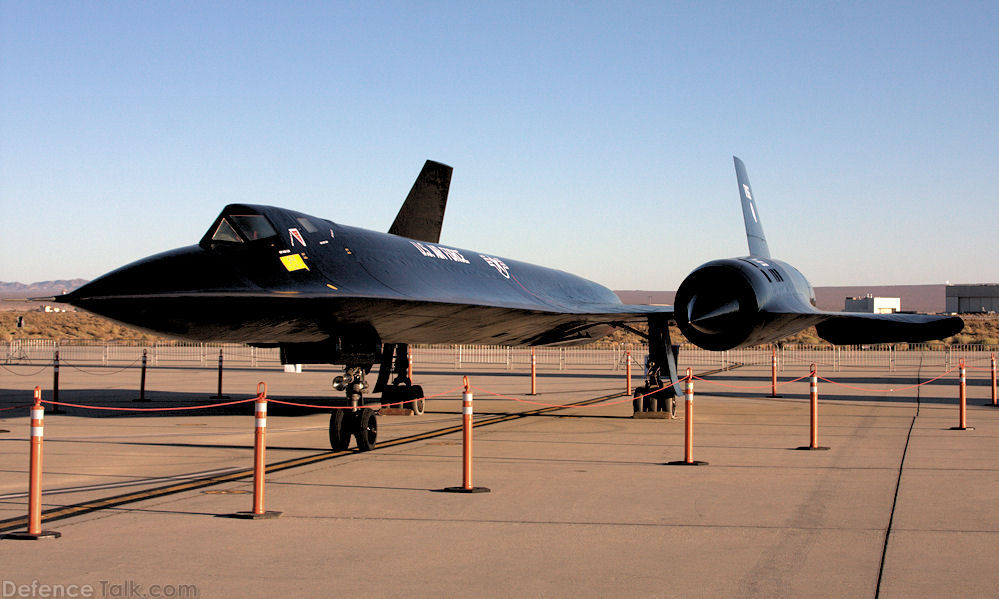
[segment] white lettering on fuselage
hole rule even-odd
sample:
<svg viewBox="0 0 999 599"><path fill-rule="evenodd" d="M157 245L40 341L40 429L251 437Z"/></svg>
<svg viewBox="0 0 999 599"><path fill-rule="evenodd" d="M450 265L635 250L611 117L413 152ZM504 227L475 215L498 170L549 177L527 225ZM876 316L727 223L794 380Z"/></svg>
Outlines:
<svg viewBox="0 0 999 599"><path fill-rule="evenodd" d="M414 241L409 242L423 255L427 257L467 264L471 263L458 251L450 248L421 243Z"/></svg>
<svg viewBox="0 0 999 599"><path fill-rule="evenodd" d="M507 266L501 259L480 254L480 257L490 266L494 268L505 278L510 279L510 274Z"/></svg>

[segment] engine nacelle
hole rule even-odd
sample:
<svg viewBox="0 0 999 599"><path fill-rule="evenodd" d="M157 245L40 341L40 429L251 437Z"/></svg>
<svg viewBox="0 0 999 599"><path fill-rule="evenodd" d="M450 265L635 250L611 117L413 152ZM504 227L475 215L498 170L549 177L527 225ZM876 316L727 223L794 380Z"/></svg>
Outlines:
<svg viewBox="0 0 999 599"><path fill-rule="evenodd" d="M750 257L718 260L707 263L694 270L681 284L675 298L675 316L679 327L688 340L704 349L719 351L771 342L797 332L817 322L819 318L808 313L814 311L814 295L810 285L801 273L789 265L775 260L765 260Z"/></svg>

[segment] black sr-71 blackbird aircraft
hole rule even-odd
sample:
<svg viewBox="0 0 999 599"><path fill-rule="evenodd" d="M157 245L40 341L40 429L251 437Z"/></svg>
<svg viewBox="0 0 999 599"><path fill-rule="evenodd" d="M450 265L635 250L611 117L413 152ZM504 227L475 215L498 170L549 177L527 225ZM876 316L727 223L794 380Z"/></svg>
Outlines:
<svg viewBox="0 0 999 599"><path fill-rule="evenodd" d="M592 341L620 327L647 337L650 358L647 379L636 395L636 411L675 409L676 351L670 341L668 325L674 321L691 342L708 350L725 350L774 341L814 325L821 337L834 344L916 342L951 336L964 328L960 317L834 313L817 310L812 287L797 269L771 257L743 162L734 158L750 256L711 261L695 269L679 286L674 306L626 305L609 289L575 275L493 255L439 244L452 168L427 160L387 235L284 209L260 205L228 204L197 245L177 249L136 261L55 299L126 324L159 333L197 341L238 342L260 347L279 347L283 364L344 364L345 374L334 379L334 387L345 392L352 410L334 409L329 423L332 449L346 449L354 435L361 450L371 449L378 435L375 411L365 406L366 375L380 363L374 394L382 392L382 401L405 401L421 412L423 391L406 378L409 343L448 343L513 345L577 344ZM647 334L632 328L647 323Z"/></svg>

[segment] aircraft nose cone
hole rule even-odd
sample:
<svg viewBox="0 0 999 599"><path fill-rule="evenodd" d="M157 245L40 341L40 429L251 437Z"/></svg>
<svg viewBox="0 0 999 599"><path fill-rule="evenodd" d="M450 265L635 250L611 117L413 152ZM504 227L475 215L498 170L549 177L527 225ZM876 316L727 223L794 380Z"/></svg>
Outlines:
<svg viewBox="0 0 999 599"><path fill-rule="evenodd" d="M718 334L730 329L733 322L737 320L740 310L740 304L738 299L731 299L720 304L716 301L708 301L695 295L687 304L687 319L692 327L705 334Z"/></svg>
<svg viewBox="0 0 999 599"><path fill-rule="evenodd" d="M156 255L130 264L108 273L66 295L59 297L59 301L100 313L99 307L102 302L131 299L140 300L145 297L211 289L233 284L210 256L197 245Z"/></svg>

